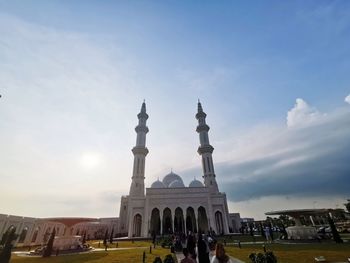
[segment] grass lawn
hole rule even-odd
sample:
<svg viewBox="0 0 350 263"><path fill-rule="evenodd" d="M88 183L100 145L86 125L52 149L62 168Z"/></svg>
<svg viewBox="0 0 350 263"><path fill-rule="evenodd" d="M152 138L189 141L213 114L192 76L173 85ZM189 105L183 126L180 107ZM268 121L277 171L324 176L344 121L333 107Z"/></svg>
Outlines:
<svg viewBox="0 0 350 263"><path fill-rule="evenodd" d="M341 244L329 243L322 243L320 244L267 244L266 246L267 250L273 251L279 263L306 263L315 262L314 258L318 256L323 256L330 262L347 262L347 260L350 256L350 244L348 243ZM228 254L241 260L246 262L250 262L248 256L253 252L258 253L263 251L262 245L243 245L241 249L236 246L227 246L226 250Z"/></svg>
<svg viewBox="0 0 350 263"><path fill-rule="evenodd" d="M49 258L33 257L26 257L18 256L13 254L11 258L10 263L75 263L81 263L85 262L94 263L126 263L124 262L135 263L142 262L143 252L146 252L146 263L152 263L155 257L160 256L163 260L166 255L170 253L169 249L164 249L159 246L154 250L152 246L152 254L149 253L149 247L151 244L150 242L142 241L137 241L133 243L128 241L118 242L118 247L121 248L132 247L131 249L121 250L115 250L94 252L75 255L62 255L57 257L53 256ZM103 246L101 241L101 243L101 249ZM143 247L148 247L145 249L141 248ZM115 244L111 244L114 245L115 248Z"/></svg>
<svg viewBox="0 0 350 263"><path fill-rule="evenodd" d="M37 257L21 257L13 254L10 263L43 263L47 262L52 263L81 263L85 262L92 263L104 263L108 262L115 263L123 262L136 263L142 262L143 251L146 251L146 263L153 263L154 258L160 256L163 260L170 251L168 249L164 249L159 246L154 250L152 246L152 254L148 253L151 242L145 241L118 241L118 248L131 248L124 250L116 250L102 251L76 255L64 255L56 257L45 258ZM350 256L350 243L339 244L331 243L318 243L316 244L266 244L267 249L274 252L278 260L278 263L310 263L314 262L314 258L318 256L324 256L330 262L345 262ZM258 253L263 252L263 248L261 244L243 244L240 250L236 245L229 245L225 247L228 254L245 262L250 262L248 257L250 253L254 252ZM98 241L90 241L94 247L98 247ZM116 242L108 246L115 248ZM103 245L101 241L101 249Z"/></svg>
<svg viewBox="0 0 350 263"><path fill-rule="evenodd" d="M149 241L134 241L136 242L128 241L115 241L111 244L108 243L108 247L113 248L117 248L115 247L121 248L140 247L145 247L149 248L150 245L154 245ZM95 241L88 241L87 243L91 246L95 248L99 248L98 244L100 243L100 248L104 248L103 241L93 240ZM152 247L153 249L153 246Z"/></svg>

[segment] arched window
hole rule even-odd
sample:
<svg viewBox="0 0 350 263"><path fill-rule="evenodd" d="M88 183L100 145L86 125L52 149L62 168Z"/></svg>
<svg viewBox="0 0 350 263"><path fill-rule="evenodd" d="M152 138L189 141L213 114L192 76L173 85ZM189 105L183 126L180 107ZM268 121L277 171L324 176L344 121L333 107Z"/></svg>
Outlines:
<svg viewBox="0 0 350 263"><path fill-rule="evenodd" d="M219 211L218 210L215 214L216 228L218 232L218 234L224 234L223 220L222 213Z"/></svg>
<svg viewBox="0 0 350 263"><path fill-rule="evenodd" d="M136 214L134 217L133 226L133 236L136 237L140 237L141 235L142 218L140 214Z"/></svg>

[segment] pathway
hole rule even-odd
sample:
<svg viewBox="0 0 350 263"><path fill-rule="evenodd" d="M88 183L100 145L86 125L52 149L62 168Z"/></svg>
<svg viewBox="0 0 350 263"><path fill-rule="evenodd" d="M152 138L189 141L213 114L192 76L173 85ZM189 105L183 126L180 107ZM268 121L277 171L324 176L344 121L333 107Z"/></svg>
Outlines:
<svg viewBox="0 0 350 263"><path fill-rule="evenodd" d="M184 257L183 253L179 252L174 253L176 254L176 257L178 261L178 263L180 263L180 262ZM245 263L245 262L233 257L230 257L233 263ZM210 256L210 260L211 260L213 256L212 251L209 256Z"/></svg>

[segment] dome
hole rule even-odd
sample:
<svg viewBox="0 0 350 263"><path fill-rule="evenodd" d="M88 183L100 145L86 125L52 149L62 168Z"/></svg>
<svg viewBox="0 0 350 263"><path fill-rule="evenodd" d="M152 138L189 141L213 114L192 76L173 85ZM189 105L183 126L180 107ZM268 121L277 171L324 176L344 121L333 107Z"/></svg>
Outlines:
<svg viewBox="0 0 350 263"><path fill-rule="evenodd" d="M204 187L203 183L201 181L194 179L189 185L189 187Z"/></svg>
<svg viewBox="0 0 350 263"><path fill-rule="evenodd" d="M184 185L182 178L178 175L172 172L168 174L163 178L162 183L167 187L169 187L172 182L177 180L178 181ZM185 186L180 186L183 187Z"/></svg>
<svg viewBox="0 0 350 263"><path fill-rule="evenodd" d="M162 183L158 178L158 180L152 183L151 188L165 188L167 187L163 184L165 183Z"/></svg>
<svg viewBox="0 0 350 263"><path fill-rule="evenodd" d="M178 188L185 187L184 183L183 183L181 179L181 181L179 180L174 180L173 183L172 181L168 187L171 188Z"/></svg>

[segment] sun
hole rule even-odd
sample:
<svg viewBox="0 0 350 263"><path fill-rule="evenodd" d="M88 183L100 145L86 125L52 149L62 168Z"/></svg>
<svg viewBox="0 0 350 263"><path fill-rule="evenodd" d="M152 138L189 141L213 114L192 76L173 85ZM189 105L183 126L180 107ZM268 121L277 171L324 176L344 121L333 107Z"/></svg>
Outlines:
<svg viewBox="0 0 350 263"><path fill-rule="evenodd" d="M97 167L98 167L101 162L101 158L100 154L92 152L86 152L81 155L79 162L82 168L83 168L87 170L91 170Z"/></svg>

